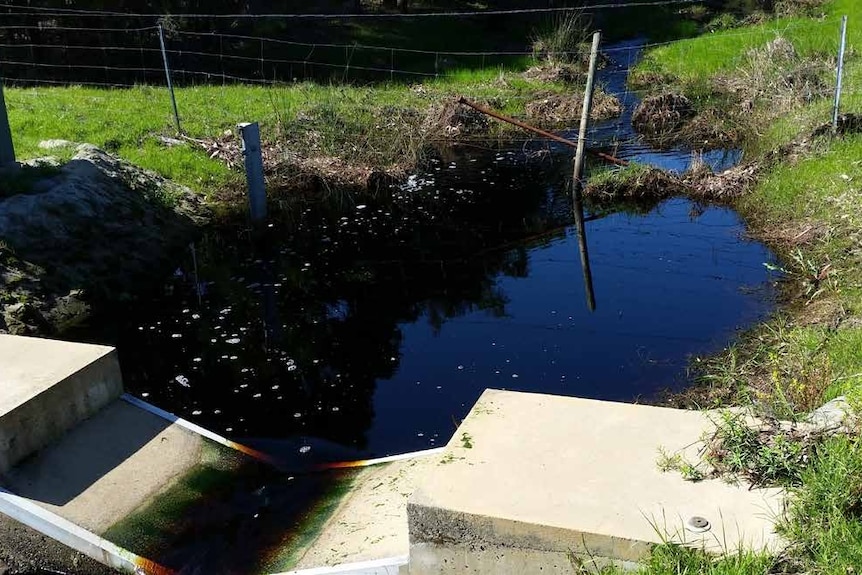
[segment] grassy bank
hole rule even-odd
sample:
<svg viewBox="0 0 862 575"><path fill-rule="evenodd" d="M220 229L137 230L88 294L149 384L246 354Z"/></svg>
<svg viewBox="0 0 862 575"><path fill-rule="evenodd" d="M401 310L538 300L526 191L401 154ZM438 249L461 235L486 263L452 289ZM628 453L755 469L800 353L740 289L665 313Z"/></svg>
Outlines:
<svg viewBox="0 0 862 575"><path fill-rule="evenodd" d="M827 400L844 394L857 409L862 399L862 215L859 210L862 176L862 135L852 117L835 136L822 127L829 122L840 16L848 15L848 55L841 110L844 114L862 113L862 65L855 48L862 39L862 5L855 0L829 0L811 8L809 17L793 17L717 32L651 50L633 75L635 83L651 82L654 93L673 92L686 94L700 112L711 109L743 131L744 161L760 167L752 189L732 201L755 236L767 242L782 258L786 280L782 286L780 310L768 321L745 332L734 346L713 357L694 360L699 385L675 402L695 407L746 406L757 415L797 420ZM730 451L747 471L764 464L785 470L779 482L788 486L790 508L778 527L791 545L779 558L739 552L719 561L707 560L698 552L671 547L657 548L646 573L853 573L862 565L862 444L855 429L847 436L820 439L811 445L786 435L778 442L751 442L749 451ZM808 80L820 90L800 97L789 77L804 66L811 66ZM780 44L784 55L768 51Z"/></svg>
<svg viewBox="0 0 862 575"><path fill-rule="evenodd" d="M145 86L126 89L106 89L82 87L6 88L6 98L16 151L22 159L46 154L37 146L41 140L60 139L90 143L202 192L230 186L240 180L237 142L225 135L243 121L260 121L265 148L271 153L273 164L299 159L335 158L343 165L382 171L412 168L433 145L458 141L492 142L515 135L509 126L493 122L456 104L457 97L461 95L543 126L576 122L581 88L563 80L511 70L489 69L477 71L455 71L439 79L415 85L389 84L366 87L302 83L274 86L202 86L177 89L177 100L184 132L193 140L174 145L162 139L176 136L168 93L164 88ZM551 102L550 108L535 107L535 102ZM519 69L524 70L534 61L525 59Z"/></svg>

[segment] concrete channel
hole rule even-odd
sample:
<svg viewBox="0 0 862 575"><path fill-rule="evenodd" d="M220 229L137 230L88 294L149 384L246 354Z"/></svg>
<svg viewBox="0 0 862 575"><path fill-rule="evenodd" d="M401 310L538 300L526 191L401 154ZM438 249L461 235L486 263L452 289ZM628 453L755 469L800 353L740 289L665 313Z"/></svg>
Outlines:
<svg viewBox="0 0 862 575"><path fill-rule="evenodd" d="M547 573L570 573L585 562L635 564L653 544L669 540L721 553L739 548L775 549L782 543L771 527L783 504L780 490L748 489L717 481L687 482L656 467L658 449L692 454L698 438L712 427L710 414L544 395L486 390L445 449L363 462L345 462L332 466L346 468L346 486L310 529L299 534L293 525L269 525L269 561L248 573L420 575L438 573ZM124 394L116 351L109 347L0 335L0 512L98 561L123 572L150 575L195 572L195 564L169 565L152 560L152 542L178 537L177 518L187 507L177 505L177 494L208 504L207 482L195 480L204 465L230 471L250 465L263 466L276 478L281 472L268 454L250 449ZM160 533L143 535L142 525Z"/></svg>

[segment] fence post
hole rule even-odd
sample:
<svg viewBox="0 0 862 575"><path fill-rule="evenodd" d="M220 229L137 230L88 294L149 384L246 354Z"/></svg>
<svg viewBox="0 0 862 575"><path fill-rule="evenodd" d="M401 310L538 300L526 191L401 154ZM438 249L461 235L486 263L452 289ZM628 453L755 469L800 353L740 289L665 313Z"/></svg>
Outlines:
<svg viewBox="0 0 862 575"><path fill-rule="evenodd" d="M843 73L846 42L846 35L848 18L845 14L842 18L839 50L838 59L837 78L832 119L832 127L833 133L837 132L838 126L839 107L842 87Z"/></svg>
<svg viewBox="0 0 862 575"><path fill-rule="evenodd" d="M601 39L601 32L596 31L593 36L590 61L586 83L577 147L574 164L573 179L573 206L576 225L588 307L591 311L595 311L595 299L586 237L582 198L582 178L584 167L584 159L586 148L586 140L593 97L595 73L599 47Z"/></svg>
<svg viewBox="0 0 862 575"><path fill-rule="evenodd" d="M163 28L161 24L158 24L158 31L166 78L168 88L170 93L177 130L178 134L182 134L182 132L175 95L170 72L170 69L167 56Z"/></svg>
<svg viewBox="0 0 862 575"><path fill-rule="evenodd" d="M11 130L9 125L3 92L3 87L2 78L0 78L0 167L13 163L16 161L11 135Z"/></svg>
<svg viewBox="0 0 862 575"><path fill-rule="evenodd" d="M259 123L242 123L238 125L242 140L242 151L244 158L248 189L251 222L259 222L266 218L267 206L260 138Z"/></svg>

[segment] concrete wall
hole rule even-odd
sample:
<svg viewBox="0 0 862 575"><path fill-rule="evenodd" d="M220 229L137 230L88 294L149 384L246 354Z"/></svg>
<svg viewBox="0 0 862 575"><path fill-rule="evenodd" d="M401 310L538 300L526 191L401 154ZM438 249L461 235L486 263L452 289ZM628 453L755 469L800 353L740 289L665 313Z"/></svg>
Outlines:
<svg viewBox="0 0 862 575"><path fill-rule="evenodd" d="M10 467L59 438L68 430L97 412L123 393L122 379L116 351L112 350L87 364L6 413L0 414L0 473L7 471ZM5 391L0 387L0 394Z"/></svg>

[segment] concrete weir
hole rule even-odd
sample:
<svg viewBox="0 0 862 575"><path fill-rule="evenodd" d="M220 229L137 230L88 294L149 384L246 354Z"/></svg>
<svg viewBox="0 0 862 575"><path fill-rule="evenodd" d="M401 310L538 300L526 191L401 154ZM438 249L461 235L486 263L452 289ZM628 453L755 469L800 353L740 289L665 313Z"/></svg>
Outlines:
<svg viewBox="0 0 862 575"><path fill-rule="evenodd" d="M232 442L123 393L116 353L112 348L0 335L0 512L116 569L140 575L198 572L395 575L445 573L570 573L586 561L638 562L653 544L667 539L719 552L739 548L774 549L780 544L771 527L782 506L781 491L771 489L750 490L716 481L686 482L675 473L660 473L656 463L659 448L695 457L697 439L712 427L709 414L543 395L486 390L445 449L369 461L326 464L312 473L295 477L275 458ZM223 547L226 540L244 553L241 566L222 571L201 563L209 549ZM321 501L304 519L315 527L299 528L294 515L279 513L310 492ZM334 497L315 489L321 473L335 473L339 487Z"/></svg>
<svg viewBox="0 0 862 575"><path fill-rule="evenodd" d="M438 465L422 478L408 505L410 544L410 575L453 573L524 573L528 572L569 573L580 563L594 561L636 562L644 558L653 544L671 540L717 552L739 549L776 549L780 542L773 530L773 521L783 508L780 489L750 489L716 480L688 482L675 473L662 473L657 466L658 449L683 453L696 460L697 440L714 426L706 413L553 396L487 390L455 433Z"/></svg>

